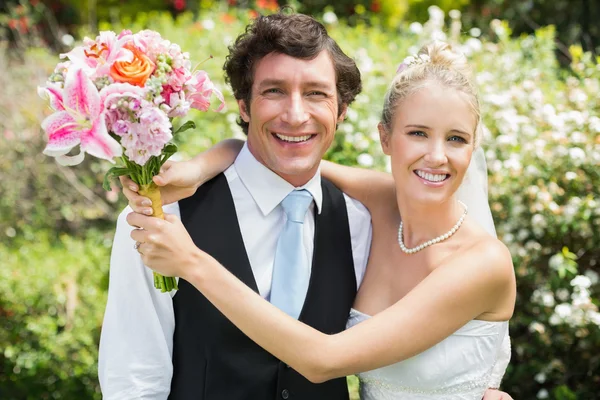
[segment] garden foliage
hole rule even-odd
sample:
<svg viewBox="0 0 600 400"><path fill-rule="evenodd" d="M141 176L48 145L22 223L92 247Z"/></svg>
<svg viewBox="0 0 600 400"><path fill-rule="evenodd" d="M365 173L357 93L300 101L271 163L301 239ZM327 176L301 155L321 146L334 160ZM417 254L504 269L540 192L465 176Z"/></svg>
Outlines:
<svg viewBox="0 0 600 400"><path fill-rule="evenodd" d="M440 9L432 8L427 23L404 26L401 34L359 24L351 28L330 15L324 16L330 32L346 52L355 58L363 76L363 91L350 108L327 158L344 164L383 169L388 167L379 145L376 127L386 86L402 59L433 38L442 38L459 44L474 66L481 95L483 117L487 132L484 144L488 160L490 201L499 236L511 249L517 276L518 300L511 327L513 357L502 386L517 399L595 399L600 382L600 320L599 307L600 239L600 68L597 60L577 47L570 48L574 63L567 69L561 69L555 58L554 29L540 28L532 35L512 39L507 23L492 21L492 39L481 37L476 29L464 34L459 12L448 18ZM96 378L97 344L105 302L109 247L115 220L124 203L116 200L116 192L103 192L100 186L106 166L90 159L77 170L60 167L40 153L44 145L39 123L48 112L34 89L45 80L57 58L41 49L29 49L22 64L2 62L0 106L0 238L0 381L0 399L100 399ZM221 74L227 47L248 22L248 10L225 11L218 8L204 12L198 20L185 13L174 22L169 14L139 14L137 20L125 22L133 32L146 27L190 50L192 60L209 53L214 56L202 65L225 95L229 107L223 112L198 116L196 132L181 137L179 157L187 158L225 137L244 137L236 122L238 115L234 99ZM100 27L120 31L124 26L115 25Z"/></svg>

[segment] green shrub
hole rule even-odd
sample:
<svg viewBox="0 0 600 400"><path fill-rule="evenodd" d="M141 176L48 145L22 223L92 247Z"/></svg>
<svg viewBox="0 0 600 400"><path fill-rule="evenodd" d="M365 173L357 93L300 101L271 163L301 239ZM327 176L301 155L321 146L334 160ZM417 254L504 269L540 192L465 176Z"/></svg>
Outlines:
<svg viewBox="0 0 600 400"><path fill-rule="evenodd" d="M14 241L10 246L0 245L3 277L0 281L0 393L0 398L8 400L70 399L100 399L97 377L97 348L106 298L108 261L111 242L110 234L105 236L89 229L83 239L62 234L57 238L41 233Z"/></svg>

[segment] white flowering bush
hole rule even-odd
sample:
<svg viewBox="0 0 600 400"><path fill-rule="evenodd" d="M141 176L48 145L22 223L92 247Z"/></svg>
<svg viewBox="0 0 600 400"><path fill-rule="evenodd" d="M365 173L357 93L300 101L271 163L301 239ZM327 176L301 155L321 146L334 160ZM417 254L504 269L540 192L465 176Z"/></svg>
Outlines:
<svg viewBox="0 0 600 400"><path fill-rule="evenodd" d="M493 38L480 37L486 26L464 33L459 11L447 15L434 6L427 24L412 23L393 33L361 24L351 28L343 24L331 11L322 17L332 37L355 59L363 75L363 90L349 109L326 158L342 163L386 170L388 162L381 151L377 129L385 91L401 61L433 38L455 42L468 56L476 72L486 133L483 143L488 159L490 202L499 236L511 249L517 276L518 300L511 326L513 357L502 386L517 399L595 399L600 382L600 249L600 98L600 68L591 55L572 47L573 63L569 70L559 70L554 54L553 29L544 27L531 36L510 39L508 25L499 21L492 22ZM0 236L0 253L5 254L4 286L0 284L0 316L12 316L0 337L0 348L13 348L12 354L0 353L0 398L24 382L30 393L48 394L49 382L53 382L52 398L100 398L94 373L99 323L97 319L83 336L59 320L51 330L40 322L50 306L59 307L65 299L59 288L40 283L38 291L14 292L24 269L22 253L30 245L61 249L62 243L52 243L60 230L85 243L86 235L98 230L110 236L123 201L115 202L116 192L103 193L100 186L106 167L89 159L88 167L69 174L39 156L43 141L37 133L45 112L31 94L49 71L54 57L39 51L25 55L25 67L7 66L0 102L6 111L0 122L0 146L6 162L0 164ZM236 123L238 112L231 90L223 83L222 70L227 48L250 20L247 10L223 12L217 9L204 12L197 21L185 14L174 23L168 15L139 13L137 21L126 23L131 30L152 29L189 50L193 60L208 52L214 56L202 65L225 96L228 106L221 114L211 113L195 121L199 131L182 137L180 158L188 158L225 137L245 137ZM49 267L35 272L40 282L76 279L81 293L101 292L96 300L74 310L75 321L105 307L105 278L89 278L55 260L60 252L42 252ZM43 361L50 357L44 349L36 350L27 363L14 357L42 340L54 343L55 351L71 354L65 338L71 343L84 343L89 352L82 370L76 355L60 358L64 372ZM54 192L71 192L74 184L82 195L59 203L50 201ZM65 372L76 367L83 371L66 389ZM101 24L100 29L120 30L123 26ZM88 257L82 249L78 255L83 259ZM21 143L15 148L14 137Z"/></svg>

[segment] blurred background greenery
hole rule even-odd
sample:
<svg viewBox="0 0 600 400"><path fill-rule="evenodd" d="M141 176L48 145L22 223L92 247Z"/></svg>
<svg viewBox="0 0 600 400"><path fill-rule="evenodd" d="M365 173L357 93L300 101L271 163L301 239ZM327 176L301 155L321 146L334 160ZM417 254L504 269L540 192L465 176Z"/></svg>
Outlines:
<svg viewBox="0 0 600 400"><path fill-rule="evenodd" d="M58 61L58 54L71 48L85 35L94 37L97 30L154 29L189 52L196 62L214 56L202 66L226 95L228 108L221 113L193 113L198 128L179 137L181 158L191 157L224 137L243 137L236 123L237 108L221 71L228 45L258 13L271 13L284 3L320 19L345 51L355 58L364 78L364 90L352 106L327 157L343 164L386 169L376 130L384 91L401 60L435 37L456 43L469 56L477 73L487 134L484 144L488 160L491 204L500 238L511 248L518 280L517 309L511 323L512 359L502 386L517 399L599 399L600 375L600 264L600 168L600 29L600 6L596 1L404 0L337 0L334 6L323 0L279 2L275 0L238 1L184 0L26 0L2 2L0 10L0 160L0 399L100 399L96 369L98 340L106 298L108 265L115 219L125 204L117 189L104 193L100 184L108 165L90 158L76 168L62 167L41 154L45 141L39 122L50 112L36 92ZM357 399L355 378L350 380L353 396Z"/></svg>

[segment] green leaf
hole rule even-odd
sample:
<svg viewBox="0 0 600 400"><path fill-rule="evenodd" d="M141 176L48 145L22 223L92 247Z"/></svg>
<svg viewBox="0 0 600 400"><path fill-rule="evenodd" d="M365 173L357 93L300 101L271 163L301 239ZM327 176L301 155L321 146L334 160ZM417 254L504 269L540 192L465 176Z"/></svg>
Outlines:
<svg viewBox="0 0 600 400"><path fill-rule="evenodd" d="M104 177L103 184L104 185L102 185L105 190L110 191L111 189L110 182L112 178L116 178L123 175L127 175L131 173L131 169L124 167L112 167L112 168L108 170Z"/></svg>
<svg viewBox="0 0 600 400"><path fill-rule="evenodd" d="M175 143L169 142L164 148L162 152L162 157L160 160L159 168L174 154L178 151L178 147Z"/></svg>
<svg viewBox="0 0 600 400"><path fill-rule="evenodd" d="M190 129L195 129L196 127L195 123L192 121L188 121L183 124L176 130L173 133L173 135L183 132Z"/></svg>

